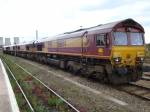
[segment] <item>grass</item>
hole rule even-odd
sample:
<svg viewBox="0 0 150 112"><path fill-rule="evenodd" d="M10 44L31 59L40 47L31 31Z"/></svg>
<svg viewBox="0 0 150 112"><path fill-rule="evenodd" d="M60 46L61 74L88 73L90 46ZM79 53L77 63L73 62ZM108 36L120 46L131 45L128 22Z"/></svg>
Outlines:
<svg viewBox="0 0 150 112"><path fill-rule="evenodd" d="M8 69L6 69L10 82L14 91L15 95L19 108L21 112L32 112L29 107L21 92L18 87L15 81L11 75Z"/></svg>
<svg viewBox="0 0 150 112"><path fill-rule="evenodd" d="M50 98L52 99L48 99L48 104L51 106L57 106L57 107L61 105L63 105L64 102L62 100L55 98Z"/></svg>
<svg viewBox="0 0 150 112"><path fill-rule="evenodd" d="M146 57L149 58L150 56L150 44L147 44L146 47Z"/></svg>
<svg viewBox="0 0 150 112"><path fill-rule="evenodd" d="M23 89L27 97L31 103L36 112L47 112L55 110L55 111L60 112L69 112L71 111L65 103L60 99L47 90L46 88L37 81L29 76L29 74L28 74L12 62L8 57L3 55L1 57L7 64L13 73ZM7 69L10 79L11 83L13 87L13 89L15 93L18 104L21 111L22 112L31 112L29 107L28 106L26 102L21 94L21 93L17 87L16 83L14 81L10 75L10 74Z"/></svg>

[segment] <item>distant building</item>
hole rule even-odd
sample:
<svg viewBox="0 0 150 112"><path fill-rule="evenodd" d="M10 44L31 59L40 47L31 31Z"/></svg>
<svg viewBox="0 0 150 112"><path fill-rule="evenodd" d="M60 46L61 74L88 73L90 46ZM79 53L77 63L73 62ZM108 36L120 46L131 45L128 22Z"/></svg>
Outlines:
<svg viewBox="0 0 150 112"><path fill-rule="evenodd" d="M10 38L5 38L5 43L6 47L7 45L11 45Z"/></svg>
<svg viewBox="0 0 150 112"><path fill-rule="evenodd" d="M3 45L3 37L0 37L0 51L2 49Z"/></svg>
<svg viewBox="0 0 150 112"><path fill-rule="evenodd" d="M19 38L20 37L14 37L14 44L19 44L20 43Z"/></svg>
<svg viewBox="0 0 150 112"><path fill-rule="evenodd" d="M3 37L0 37L0 46L3 46Z"/></svg>

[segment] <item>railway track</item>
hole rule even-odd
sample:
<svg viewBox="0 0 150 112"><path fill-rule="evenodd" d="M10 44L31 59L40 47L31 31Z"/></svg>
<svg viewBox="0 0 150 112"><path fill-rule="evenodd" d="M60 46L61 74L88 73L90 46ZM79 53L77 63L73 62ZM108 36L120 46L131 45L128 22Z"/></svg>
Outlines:
<svg viewBox="0 0 150 112"><path fill-rule="evenodd" d="M51 88L49 87L41 81L41 80L34 76L29 72L17 64L16 63L14 64L20 68L34 79L37 81L49 91L54 95L59 98L66 104L70 111L68 112L81 112L79 110L70 103L57 93ZM25 93L25 92L21 86L22 85L18 83L21 82L17 80L17 79L9 67L5 62L3 59L3 62L5 66L8 70L15 81L21 92L24 97L24 98L26 101L29 107L32 112L36 112L33 106L32 105L32 104L28 98L27 97Z"/></svg>
<svg viewBox="0 0 150 112"><path fill-rule="evenodd" d="M145 58L144 61L146 63L150 63L150 58Z"/></svg>
<svg viewBox="0 0 150 112"><path fill-rule="evenodd" d="M150 79L150 72L145 72L144 75L145 76L149 77Z"/></svg>
<svg viewBox="0 0 150 112"><path fill-rule="evenodd" d="M145 100L150 101L150 88L144 87L144 86L133 83L128 83L130 84L123 85L116 88L127 93L135 96L141 98Z"/></svg>
<svg viewBox="0 0 150 112"><path fill-rule="evenodd" d="M144 73L141 79L142 83L137 84L139 83L131 83L124 85L122 85L116 88L127 93L143 99L146 100L150 101L150 87L145 85L145 84L149 83L150 79L150 72L144 72Z"/></svg>
<svg viewBox="0 0 150 112"><path fill-rule="evenodd" d="M143 86L134 84L135 83L129 83L131 84L124 85L117 87L117 89L123 91L127 93L135 96L145 100L150 101L150 88L147 88ZM26 71L25 69L20 66L16 63L17 67L18 66L25 71ZM29 74L36 78L36 77L31 74L31 73L27 71L28 75Z"/></svg>
<svg viewBox="0 0 150 112"><path fill-rule="evenodd" d="M148 72L144 72L142 79L143 80L145 80L150 81L150 73Z"/></svg>
<svg viewBox="0 0 150 112"><path fill-rule="evenodd" d="M141 78L143 80L150 81L150 77L144 76Z"/></svg>
<svg viewBox="0 0 150 112"><path fill-rule="evenodd" d="M24 91L21 86L17 80L15 76L10 69L7 64L3 61L4 65L6 68L10 73L16 83L24 98L29 107L32 112L36 112L35 111L31 104Z"/></svg>

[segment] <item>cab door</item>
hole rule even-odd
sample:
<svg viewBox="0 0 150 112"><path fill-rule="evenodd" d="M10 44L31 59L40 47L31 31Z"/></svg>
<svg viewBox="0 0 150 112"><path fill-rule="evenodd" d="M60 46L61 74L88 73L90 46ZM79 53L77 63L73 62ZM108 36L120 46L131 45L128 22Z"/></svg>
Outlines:
<svg viewBox="0 0 150 112"><path fill-rule="evenodd" d="M89 38L87 34L88 33L84 34L84 36L82 38L82 46L81 44L82 48L82 53L83 55L87 55L89 50L88 51L89 47Z"/></svg>
<svg viewBox="0 0 150 112"><path fill-rule="evenodd" d="M110 39L108 34L107 33L103 33L101 34L95 34L93 38L93 43L91 44L91 48L90 49L92 50L92 54L97 57L106 57L110 55Z"/></svg>

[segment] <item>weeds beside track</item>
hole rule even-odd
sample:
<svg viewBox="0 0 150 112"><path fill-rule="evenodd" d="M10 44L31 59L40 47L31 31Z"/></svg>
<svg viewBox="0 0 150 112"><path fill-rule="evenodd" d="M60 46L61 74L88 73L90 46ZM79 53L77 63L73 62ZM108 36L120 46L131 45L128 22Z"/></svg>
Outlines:
<svg viewBox="0 0 150 112"><path fill-rule="evenodd" d="M57 93L47 86L41 81L30 73L25 70L25 69L9 60L3 57L3 59L6 63L8 65L7 70L9 67L9 72L10 72L15 75L14 76L16 80L22 89L22 92L24 89L24 96L26 93L26 99L28 99L28 101L27 101L31 111L40 112L47 112L51 111L64 112L79 112L79 110L78 110L68 102L62 97L59 95ZM19 94L21 90L19 88ZM33 105L33 109L31 108Z"/></svg>

